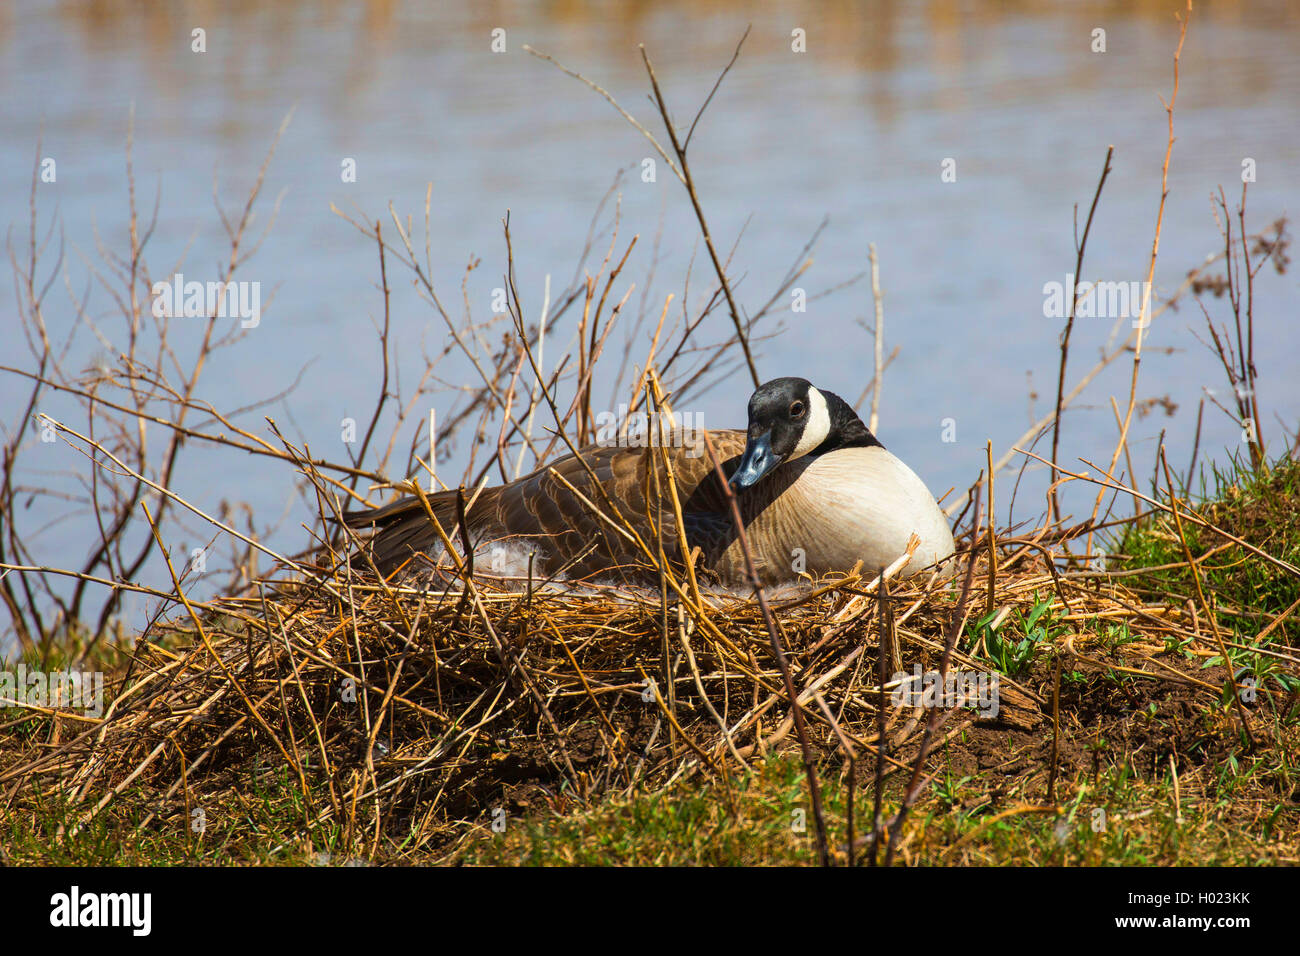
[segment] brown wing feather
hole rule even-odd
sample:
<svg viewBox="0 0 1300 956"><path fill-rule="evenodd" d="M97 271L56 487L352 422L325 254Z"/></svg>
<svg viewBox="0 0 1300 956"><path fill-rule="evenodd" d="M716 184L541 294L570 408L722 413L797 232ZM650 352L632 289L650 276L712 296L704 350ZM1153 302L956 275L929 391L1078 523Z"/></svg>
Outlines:
<svg viewBox="0 0 1300 956"><path fill-rule="evenodd" d="M566 567L568 577L605 576L640 578L647 562L640 546L617 528L628 524L651 550L657 549L656 528L662 523L664 551L672 562L681 563L681 542L659 449L588 446L578 455L567 455L523 478L501 487L495 514L485 531L490 534L535 537L547 554L545 570L549 574ZM715 509L722 496L711 476L712 469L699 439L667 448L684 513L688 505ZM743 432L719 431L710 435L724 463L737 458L744 446ZM696 523L691 514L685 514L688 543L693 544L691 529Z"/></svg>
<svg viewBox="0 0 1300 956"><path fill-rule="evenodd" d="M672 562L681 563L682 545L659 449L588 446L577 455L566 455L515 481L482 491L469 514L470 533L475 542L515 538L537 542L540 573L550 575L564 568L571 579L594 575L638 578L647 564L639 546L610 525L628 523L652 550L657 547L656 525L662 523L664 551ZM722 555L730 541L730 517L701 438L696 434L680 445L665 448L671 460L684 516L687 546L700 545L707 564ZM344 514L348 526L377 529L367 544L380 573L389 574L416 553L434 551L440 542L417 497L407 497L373 510ZM723 429L709 434L729 475L745 445L744 432ZM456 520L456 492L444 492L429 496L431 507L448 534Z"/></svg>

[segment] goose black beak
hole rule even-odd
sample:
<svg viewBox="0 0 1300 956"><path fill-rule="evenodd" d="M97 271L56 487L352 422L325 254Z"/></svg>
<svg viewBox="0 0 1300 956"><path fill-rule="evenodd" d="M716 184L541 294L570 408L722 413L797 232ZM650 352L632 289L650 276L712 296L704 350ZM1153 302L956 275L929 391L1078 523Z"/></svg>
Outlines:
<svg viewBox="0 0 1300 956"><path fill-rule="evenodd" d="M771 430L759 437L749 439L739 464L729 480L732 487L738 489L749 488L780 463L780 459L773 453L771 442Z"/></svg>

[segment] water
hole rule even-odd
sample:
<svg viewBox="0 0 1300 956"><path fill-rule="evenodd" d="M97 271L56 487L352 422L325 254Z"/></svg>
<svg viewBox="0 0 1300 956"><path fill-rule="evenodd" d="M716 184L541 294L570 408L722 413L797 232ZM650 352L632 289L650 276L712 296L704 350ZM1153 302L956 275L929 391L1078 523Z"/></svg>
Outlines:
<svg viewBox="0 0 1300 956"><path fill-rule="evenodd" d="M263 321L205 367L198 394L221 409L274 400L239 417L241 426L269 438L264 414L323 457L344 459L340 420L368 421L380 381L375 327L383 315L375 247L329 208L393 229L387 206L421 221L426 184L431 182L434 284L458 321L465 264L481 256L465 287L474 315L485 318L505 267L501 220L509 209L518 280L530 320L539 315L545 275L557 294L573 277L593 213L621 168L621 242L641 236L616 293L637 282L629 308L653 324L668 292L680 298L693 255L692 307L706 294L709 266L685 194L661 161L654 184L639 175L653 149L595 93L521 49L526 42L600 83L662 140L636 44L646 44L679 123L688 123L749 23L746 49L694 135L690 160L718 247L731 250L741 308L759 309L823 218L830 217L802 286L811 297L864 271L870 242L880 255L888 347L901 349L885 377L879 434L938 493L967 487L984 462L986 439L999 454L1049 407L1055 388L1060 321L1043 317L1044 286L1073 270L1072 206L1088 207L1109 144L1116 154L1090 237L1085 276L1123 282L1145 278L1159 191L1178 4L815 4L499 4L482 11L413 3L68 4L35 0L0 10L1 214L14 249L26 243L29 189L36 155L57 160L57 182L37 187L39 222L67 243L45 315L57 339L75 328L69 293L90 295L87 316L117 348L125 336L112 299L90 274L98 240L120 254L126 239L125 139L133 109L136 186L145 216L159 195L158 223L145 254L153 276L212 279L229 252L211 196L236 215L281 120L294 113L267 175L254 237L282 196L277 222L240 276L262 286ZM1220 243L1208 199L1221 183L1235 204L1244 156L1256 160L1249 221L1257 229L1298 207L1300 18L1296 3L1198 5L1186 44L1156 288L1165 293ZM862 281L795 311L777 308L778 337L756 345L762 378L798 373L854 401L871 375L870 290ZM1204 326L1192 302L1156 321L1138 395L1169 400L1133 424L1134 468L1148 476L1162 430L1176 468L1186 465L1203 386L1226 391L1221 369L1193 334ZM198 445L186 451L174 485L201 509L246 501L271 546L295 550L315 507L286 465ZM1298 419L1296 273L1267 270L1256 284L1257 360L1267 439L1275 452ZM406 395L447 338L442 324L391 259L394 362ZM1117 433L1107 396L1126 403L1130 363L1123 358L1096 382L1064 419L1063 462L1108 460ZM23 516L34 557L53 566L81 565L94 534L89 511L41 498ZM66 445L32 443L24 454L23 484L81 492L87 463ZM711 380L687 407L711 426L741 425L750 383L742 369ZM1070 380L1092 366L1114 322L1080 318L1071 355ZM28 367L7 270L0 279L3 364ZM1207 406L1201 455L1243 450L1237 424ZM68 366L73 374L111 355L83 323L74 333ZM1041 510L1045 475L1030 471L1020 488L1017 519ZM26 391L15 376L0 373L0 404L12 429ZM187 520L168 540L185 551L213 537L201 521ZM473 378L453 357L437 370L454 387ZM441 474L459 475L469 451L460 441ZM166 589L166 569L153 560L140 576ZM706 322L710 341L731 327L721 310ZM597 406L614 408L610 374L597 387ZM553 356L572 338L572 312L552 342ZM192 350L197 328L177 319L176 337ZM1092 491L1067 497L1072 512L1090 511ZM207 53L190 52L193 27L206 29ZM807 30L807 53L791 52L792 29ZM1090 52L1095 27L1106 29L1107 53ZM504 28L507 53L491 53L492 30ZM944 159L956 160L956 182L940 181ZM356 160L357 182L342 182L341 163ZM447 390L433 399L445 417L456 394ZM71 417L70 404L52 399L42 409ZM644 356L648 331L635 337L634 357Z"/></svg>

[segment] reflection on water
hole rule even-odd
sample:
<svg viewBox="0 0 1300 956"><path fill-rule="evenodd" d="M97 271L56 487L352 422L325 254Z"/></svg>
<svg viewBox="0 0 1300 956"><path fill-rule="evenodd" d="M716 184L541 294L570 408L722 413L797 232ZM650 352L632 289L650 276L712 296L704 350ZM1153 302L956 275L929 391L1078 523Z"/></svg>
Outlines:
<svg viewBox="0 0 1300 956"><path fill-rule="evenodd" d="M643 237L625 275L639 285L631 304L654 315L694 261L693 306L707 296L695 223L671 175L643 184L638 170L650 147L596 94L521 50L528 43L601 83L646 125L658 130L636 44L646 44L681 123L694 114L748 23L753 33L692 143L692 162L715 236L733 255L742 307L759 309L825 215L831 217L805 284L810 295L861 273L870 241L880 250L889 343L901 347L884 385L881 437L939 491L967 485L982 464L985 438L1004 448L1043 410L1054 387L1059 321L1043 317L1043 288L1073 268L1072 207L1090 200L1108 144L1116 159L1095 223L1086 272L1125 283L1144 278L1158 194L1177 3L727 3L395 3L196 2L170 4L48 1L0 6L0 86L5 134L0 144L0 217L21 243L36 147L58 161L58 180L38 192L42 223L56 214L68 245L67 282L81 292L97 238L119 249L125 234L124 146L129 115L135 113L135 167L142 197L162 196L148 256L154 272L210 275L225 242L212 201L214 178L226 210L241 201L282 118L295 112L267 178L267 197L284 194L278 222L243 277L263 283L265 320L238 346L213 361L200 390L218 406L235 407L274 394L306 366L299 388L270 412L316 448L337 442L339 418L369 414L379 379L373 328L382 310L373 248L330 210L330 203L364 220L422 212L430 181L435 278L453 302L470 256L484 258L465 286L471 305L483 315L503 270L502 218L509 209L520 285L535 315L546 274L560 285L572 276L594 210L620 169L622 234ZM1300 3L1238 3L1198 6L1186 46L1157 290L1169 291L1218 241L1207 198L1221 182L1235 196L1243 157L1258 164L1250 201L1257 227L1297 208ZM759 347L762 375L802 374L852 397L870 377L869 292L860 283L782 316L783 334ZM1157 327L1141 395L1169 400L1137 425L1136 455L1150 459L1160 430L1167 429L1173 459L1186 460L1202 385L1222 386L1211 357L1192 335L1199 311L1186 308ZM1288 424L1300 415L1294 273L1260 280L1257 304L1261 401ZM269 520L283 511L290 481L281 468L198 450L179 480L200 506L243 499ZM1120 362L1067 417L1065 447L1086 458L1107 457L1115 434L1106 395L1127 396L1127 371ZM444 344L440 327L408 286L392 299L401 374L412 382ZM749 385L739 372L699 397L693 409L715 426L739 422ZM1078 326L1071 370L1087 369L1111 330L1108 320ZM54 527L42 548L53 564L85 528L76 520ZM1235 425L1207 412L1203 449L1235 447ZM92 283L91 311L114 337L111 298ZM1031 473L1022 485L1021 515L1038 508L1044 483ZM46 318L66 333L72 321L66 295L52 297ZM83 329L73 351L86 364L105 353ZM298 503L277 543L290 547L309 506ZM0 376L0 400L11 410L21 388ZM206 30L207 53L191 52L193 28ZM806 30L807 53L791 52L793 29ZM356 160L357 182L341 182L340 163ZM495 28L505 30L506 54L489 51ZM1105 29L1106 53L1091 52L1093 30ZM956 421L956 442L941 441L941 421ZM941 182L943 160L955 160L956 182ZM6 271L0 293L15 301Z"/></svg>

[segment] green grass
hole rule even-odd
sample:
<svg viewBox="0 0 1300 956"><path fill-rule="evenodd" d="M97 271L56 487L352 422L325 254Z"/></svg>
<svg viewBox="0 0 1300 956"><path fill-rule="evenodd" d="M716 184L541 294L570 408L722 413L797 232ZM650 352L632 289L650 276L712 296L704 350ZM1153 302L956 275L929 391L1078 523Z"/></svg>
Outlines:
<svg viewBox="0 0 1300 956"><path fill-rule="evenodd" d="M792 759L771 759L747 775L734 779L732 792L717 784L686 783L658 793L644 793L610 799L585 812L532 820L505 819L503 833L485 832L471 840L457 856L459 862L477 865L799 865L817 863L812 819L801 763ZM840 800L830 794L826 812L843 820Z"/></svg>
<svg viewBox="0 0 1300 956"><path fill-rule="evenodd" d="M968 627L966 647L1001 673L1014 678L1022 676L1027 672L1043 650L1050 647L1065 630L1063 623L1055 619L1050 602L1042 600L1035 593L1034 604L1026 612L1014 607L999 623L1000 609L990 612Z"/></svg>
<svg viewBox="0 0 1300 956"><path fill-rule="evenodd" d="M34 793L21 812L8 813L0 825L0 859L11 865L138 866L343 863L355 854L342 849L344 836L336 825L312 822L312 804L317 812L326 804L323 792L315 792L310 805L284 767L250 779L247 789L227 796L221 803L194 806L186 813L148 820L151 800L128 791L82 828L75 828L84 806L74 809L66 801Z"/></svg>
<svg viewBox="0 0 1300 956"><path fill-rule="evenodd" d="M1173 774L1167 766L1157 774L1126 761L1106 765L1095 776L1081 775L1058 782L1058 813L1016 812L1001 818L987 802L987 781L969 780L945 806L934 806L925 816L915 862L925 864L1198 866L1217 865L1293 864L1300 861L1300 805L1286 798L1277 785L1297 784L1296 769L1288 757L1276 753L1255 759L1225 761L1221 767L1192 775L1185 772L1175 788Z"/></svg>
<svg viewBox="0 0 1300 956"><path fill-rule="evenodd" d="M1200 474L1193 507L1210 523L1295 566L1300 564L1300 462L1285 460L1274 463L1269 470L1257 476L1242 459L1233 459L1225 469L1214 466ZM1300 578L1231 546L1197 563L1202 589L1215 608L1217 620L1229 636L1245 641L1300 599ZM1197 599L1197 591L1173 517L1159 513L1127 526L1114 546L1117 564L1126 568L1152 568L1182 563L1184 567L1152 571L1142 575L1138 587L1178 604ZM1201 559L1228 540L1214 532L1183 521L1187 547L1194 559ZM1271 634L1269 643L1295 646L1300 635L1300 617L1285 621Z"/></svg>
<svg viewBox="0 0 1300 956"><path fill-rule="evenodd" d="M1129 865L1134 866L1300 864L1300 803L1294 796L1300 777L1293 755L1281 749L1249 758L1234 757L1216 766L1181 773L1177 788L1168 765L1153 773L1129 758L1103 763L1095 774L1078 774L1058 781L1058 813L1040 811L1038 803L1004 792L1005 781L992 774L939 774L930 800L920 804L910 821L898 858L913 865ZM480 831L455 854L456 862L475 865L816 865L817 858L802 767L794 757L774 758L735 783L730 794L717 784L679 786L666 791L609 799L591 810L542 819L506 821L503 833ZM823 772L826 819L836 861L845 863L846 803L843 776L827 766ZM869 785L859 785L855 809L857 837L870 816ZM895 812L903 783L901 777L886 788L885 816Z"/></svg>

